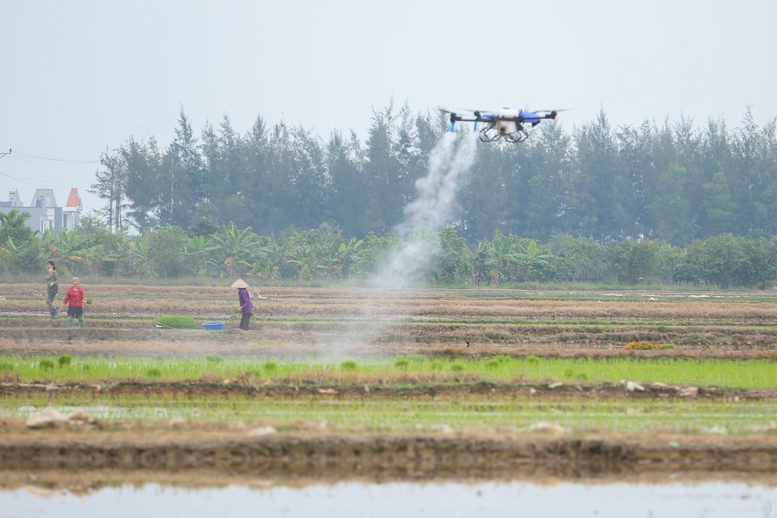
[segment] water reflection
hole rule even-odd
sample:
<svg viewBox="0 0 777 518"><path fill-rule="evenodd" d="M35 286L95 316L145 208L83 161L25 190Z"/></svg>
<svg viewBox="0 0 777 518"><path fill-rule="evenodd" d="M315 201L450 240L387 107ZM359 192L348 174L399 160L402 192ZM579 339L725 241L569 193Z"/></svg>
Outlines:
<svg viewBox="0 0 777 518"><path fill-rule="evenodd" d="M138 488L130 486L107 488L80 496L62 490L49 491L31 487L0 492L0 517L46 516L87 518L110 516L114 518L148 516L217 518L244 515L270 517L403 517L414 516L451 518L479 516L510 517L705 517L777 517L777 489L740 483L608 484L560 483L544 487L526 482L492 483L410 483L364 484L348 482L331 485L315 485L298 488L290 487L252 488L238 486L204 489L180 489L151 484Z"/></svg>

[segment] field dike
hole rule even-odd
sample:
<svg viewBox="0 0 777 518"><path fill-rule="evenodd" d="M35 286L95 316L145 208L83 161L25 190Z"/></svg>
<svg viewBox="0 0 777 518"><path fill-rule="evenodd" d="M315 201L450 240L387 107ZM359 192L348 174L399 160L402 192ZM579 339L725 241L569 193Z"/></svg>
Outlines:
<svg viewBox="0 0 777 518"><path fill-rule="evenodd" d="M56 396L153 396L166 398L225 397L285 398L318 397L327 399L336 398L361 398L448 397L457 397L469 395L485 395L497 397L580 399L651 399L656 398L752 401L777 399L777 389L745 389L712 386L702 387L681 384L651 383L638 384L634 382L584 384L544 383L497 383L485 381L451 384L404 386L385 384L307 384L303 385L281 384L256 385L249 383L222 381L217 382L194 380L170 382L123 381L105 384L95 383L69 383L57 384L8 382L0 383L0 397L45 395Z"/></svg>
<svg viewBox="0 0 777 518"><path fill-rule="evenodd" d="M52 470L103 472L113 472L120 480L138 470L162 473L203 470L265 478L338 480L369 478L381 480L512 479L548 476L562 478L633 477L690 472L719 476L723 473L747 473L753 477L770 477L777 473L777 437L765 435L731 437L616 433L603 435L479 434L403 434L287 433L253 437L245 433L214 432L207 435L183 432L152 433L126 432L73 432L49 430L6 434L0 444L0 473L39 473ZM17 476L4 479L7 486Z"/></svg>

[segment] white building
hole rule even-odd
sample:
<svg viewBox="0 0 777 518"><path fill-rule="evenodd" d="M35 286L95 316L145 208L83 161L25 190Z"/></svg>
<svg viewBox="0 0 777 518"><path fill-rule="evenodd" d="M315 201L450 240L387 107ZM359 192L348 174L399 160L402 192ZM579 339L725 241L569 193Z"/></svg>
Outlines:
<svg viewBox="0 0 777 518"><path fill-rule="evenodd" d="M62 227L66 230L72 230L78 227L80 215L83 210L82 202L77 189L76 188L72 188L65 207L63 208L62 215Z"/></svg>
<svg viewBox="0 0 777 518"><path fill-rule="evenodd" d="M80 215L83 210L83 206L77 188L72 188L66 206L62 207L57 206L56 198L53 189L36 189L30 207L24 207L18 190L10 191L9 196L9 201L5 202L0 201L0 212L7 213L17 209L20 213L29 213L31 217L26 220L26 225L34 231L43 232L50 228L58 231L75 229L78 224Z"/></svg>

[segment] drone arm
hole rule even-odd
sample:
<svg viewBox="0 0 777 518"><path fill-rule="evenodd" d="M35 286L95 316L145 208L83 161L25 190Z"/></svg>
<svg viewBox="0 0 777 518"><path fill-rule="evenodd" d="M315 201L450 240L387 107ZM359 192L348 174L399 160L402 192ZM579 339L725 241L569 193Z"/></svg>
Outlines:
<svg viewBox="0 0 777 518"><path fill-rule="evenodd" d="M480 112L475 111L473 117L463 117L455 113L451 112L450 114L451 132L455 131L455 123L460 121L463 122L474 122L474 129L476 132L478 122L482 120Z"/></svg>

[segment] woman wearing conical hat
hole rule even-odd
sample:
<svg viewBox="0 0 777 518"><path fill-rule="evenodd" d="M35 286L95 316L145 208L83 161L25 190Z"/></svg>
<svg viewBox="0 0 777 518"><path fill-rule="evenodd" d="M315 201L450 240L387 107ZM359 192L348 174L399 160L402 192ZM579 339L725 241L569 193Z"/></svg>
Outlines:
<svg viewBox="0 0 777 518"><path fill-rule="evenodd" d="M239 279L230 286L233 288L237 288L239 296L239 311L241 314L240 330L249 331L249 323L250 319L253 315L253 306L248 289L248 285L241 279Z"/></svg>

